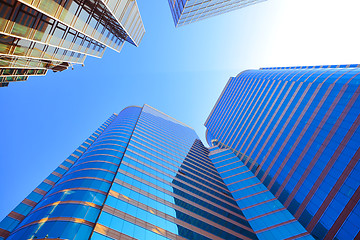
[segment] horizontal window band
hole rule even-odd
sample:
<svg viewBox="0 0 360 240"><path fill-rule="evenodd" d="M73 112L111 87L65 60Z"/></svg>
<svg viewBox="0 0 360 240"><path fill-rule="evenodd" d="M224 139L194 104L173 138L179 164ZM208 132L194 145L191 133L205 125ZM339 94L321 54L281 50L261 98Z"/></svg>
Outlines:
<svg viewBox="0 0 360 240"><path fill-rule="evenodd" d="M70 162L68 163L74 164L75 162L69 159L64 160L68 162Z"/></svg>
<svg viewBox="0 0 360 240"><path fill-rule="evenodd" d="M132 237L122 233L113 229L98 223L96 223L94 230L94 232L98 233L105 236L115 239L121 239L132 240L136 240L136 239Z"/></svg>
<svg viewBox="0 0 360 240"><path fill-rule="evenodd" d="M220 172L218 168L218 170L220 175L222 174L233 170L236 169L243 167L245 165L240 165L239 167L238 165L235 167L230 169ZM244 164L240 161L235 161L237 162L234 162L231 164L241 162L241 164Z"/></svg>
<svg viewBox="0 0 360 240"><path fill-rule="evenodd" d="M49 197L58 193L72 191L77 191L75 190L84 191L90 191L100 193L106 196L107 194L108 193L97 189L89 188L85 188L79 187L81 188L73 188L63 189L50 194L45 197Z"/></svg>
<svg viewBox="0 0 360 240"><path fill-rule="evenodd" d="M246 239L247 237L240 234L235 231L217 223L190 211L183 208L179 206L166 201L164 201L161 203L190 216L193 217L198 220L206 223L219 229L229 233L242 239ZM166 214L135 200L128 197L122 194L112 191L110 191L110 196L112 196L123 201L133 205L134 206L150 212L167 220L172 219L171 221L176 224L178 224L175 217ZM242 225L238 223L237 226L252 233L254 233L252 229L248 227ZM159 213L160 214L156 214L154 213ZM158 201L159 202L157 198L156 201Z"/></svg>
<svg viewBox="0 0 360 240"><path fill-rule="evenodd" d="M295 219L291 219L293 220L290 220L277 224L274 225L260 230L254 232L257 234L273 229L281 226L286 225L293 222L297 222L297 220Z"/></svg>
<svg viewBox="0 0 360 240"><path fill-rule="evenodd" d="M210 147L209 150L210 151L209 156L210 158L213 154L214 156L215 154L223 152L228 150L229 149L224 149L218 148L220 149L213 150L211 150L217 146L212 146L214 147Z"/></svg>
<svg viewBox="0 0 360 240"><path fill-rule="evenodd" d="M244 220L246 220L246 218L245 217L230 210L225 207L223 207L209 200L198 195L196 195L189 191L180 187L176 187L180 190L203 201L206 202L211 205L216 206L216 207L232 214ZM146 183L140 178L126 172L121 172L121 173L138 181L140 181L147 185L165 193L169 195L177 198L182 197L162 188L154 184L148 182ZM122 181L115 178L115 182L119 184L121 184ZM185 201L189 201L188 199Z"/></svg>
<svg viewBox="0 0 360 240"><path fill-rule="evenodd" d="M194 155L195 154L190 152L186 158L185 159L185 164L187 163L197 167L198 168L204 168L208 174L211 174L218 182L222 182L216 178L220 178L218 172L212 162L201 162L201 159L200 159ZM193 169L195 168L193 167L192 167ZM198 166L199 165L201 166Z"/></svg>
<svg viewBox="0 0 360 240"><path fill-rule="evenodd" d="M80 157L78 156L73 153L69 156L71 156L77 159L78 158Z"/></svg>
<svg viewBox="0 0 360 240"><path fill-rule="evenodd" d="M118 156L107 154L92 154L94 155L85 156L80 158L78 161L82 160L87 158L97 156L95 157L100 156L104 156L116 158L121 160L123 158ZM99 160L101 160L100 158Z"/></svg>
<svg viewBox="0 0 360 240"><path fill-rule="evenodd" d="M65 181L61 182L54 187L57 187L65 183L76 180L81 180L85 179L90 180L97 180L105 182L111 184L112 182L101 178L93 177L75 177L77 178L72 178Z"/></svg>
<svg viewBox="0 0 360 240"><path fill-rule="evenodd" d="M202 151L206 149L202 144L203 148L197 147L192 146L189 153L188 152L188 156L190 156L200 161L198 162L205 166L213 166L213 163L209 157L207 153L203 153Z"/></svg>
<svg viewBox="0 0 360 240"><path fill-rule="evenodd" d="M11 232L4 229L1 229L0 227L0 237L3 237L5 239L9 236Z"/></svg>
<svg viewBox="0 0 360 240"><path fill-rule="evenodd" d="M246 189L250 188L254 186L256 186L261 184L263 183L260 182L250 185L247 186L242 188L231 191L231 193L233 193Z"/></svg>
<svg viewBox="0 0 360 240"><path fill-rule="evenodd" d="M222 168L236 163L240 163L238 162L242 163L242 161L240 160L236 161L230 163L217 168L220 174L223 173L227 172L231 170L233 169L230 169L228 170L222 171L220 173L219 168ZM232 168L234 169L236 168Z"/></svg>
<svg viewBox="0 0 360 240"><path fill-rule="evenodd" d="M89 149L89 151L87 151L83 154L85 155L85 153L87 157L89 153L90 155L92 152L108 150L109 151L114 151L120 153L124 154L123 153L125 152L112 148L99 148L94 149ZM127 148L122 146L121 145L122 150L121 148L122 151L124 148Z"/></svg>
<svg viewBox="0 0 360 240"><path fill-rule="evenodd" d="M250 208L258 206L269 202L277 200L277 198L272 198L274 199L270 199L256 204L240 209L243 210L250 209Z"/></svg>
<svg viewBox="0 0 360 240"><path fill-rule="evenodd" d="M189 185L189 183L185 182L182 180L176 177L174 177L161 171L146 164L146 165L144 163L140 163L142 164L158 172L182 183L186 185ZM168 185L174 187L180 187L170 182L168 182L159 177L153 176L148 173L143 173L151 177ZM206 194L212 195L212 197L216 198L221 201L224 201L224 199L222 199L215 195L195 186L195 185L190 184L192 185L190 186L200 192L202 192ZM212 190L216 192L222 196L224 196L230 200L232 200L234 199L230 196L222 192L212 189ZM130 164L125 161L121 164L123 164L130 167L129 165L131 165L131 169L132 168L139 171L139 173L142 169L136 167L131 164ZM210 188L203 184L193 179L188 177L185 175L184 177L189 179L192 181L210 189ZM224 202L227 204L237 207L238 206L230 202ZM137 160L131 159L133 160L137 162L139 161Z"/></svg>
<svg viewBox="0 0 360 240"><path fill-rule="evenodd" d="M103 141L98 141L95 143L90 147L89 146L89 150L94 149L96 147L105 145L103 146L107 146L106 150L107 149L115 149L110 147L113 146L120 147L124 148L124 146L118 144L112 143L100 143L106 140L101 140ZM121 142L127 145L127 142L119 140L117 140L115 141ZM101 148L96 148L99 149L103 149Z"/></svg>
<svg viewBox="0 0 360 240"><path fill-rule="evenodd" d="M251 176L247 178L246 178L233 182L227 184L227 186L231 185L244 181L254 178L255 178L255 176Z"/></svg>
<svg viewBox="0 0 360 240"><path fill-rule="evenodd" d="M69 168L61 164L60 166L59 164L59 167L67 171L68 169L69 171Z"/></svg>
<svg viewBox="0 0 360 240"><path fill-rule="evenodd" d="M71 174L83 171L93 170L100 171L108 172L114 174L116 174L116 172L102 168L80 168L80 169L73 171L71 171L67 172L66 176L71 175Z"/></svg>
<svg viewBox="0 0 360 240"><path fill-rule="evenodd" d="M234 155L232 151L224 155L220 155L214 158L213 156L211 159L214 164L217 164L224 161L234 158L235 158L237 157L232 155ZM223 157L225 156L229 157L228 158L215 162L213 161L219 158ZM224 150L228 150L230 149L226 149ZM230 158L229 156L230 154Z"/></svg>
<svg viewBox="0 0 360 240"><path fill-rule="evenodd" d="M44 195L48 192L41 189L37 188L36 188L32 191L41 195Z"/></svg>
<svg viewBox="0 0 360 240"><path fill-rule="evenodd" d="M164 147L160 148L154 144L152 144L146 141L141 139L140 141L135 139L137 138L136 137L131 139L131 143L135 143L140 145L146 148L146 149L150 149L155 152L162 156L167 157L165 158L170 158L180 164L183 163L177 159L180 157L176 155L171 152L165 150L172 150L172 148ZM168 154L172 156L170 156L166 155L162 152L164 152ZM137 145L131 144L132 145L135 147L139 147ZM142 142L144 142L149 145L146 145ZM160 150L162 151L159 151Z"/></svg>
<svg viewBox="0 0 360 240"><path fill-rule="evenodd" d="M25 216L16 212L13 211L11 212L6 216L14 219L15 219L21 222L25 217Z"/></svg>
<svg viewBox="0 0 360 240"><path fill-rule="evenodd" d="M188 149L188 146L186 146L178 141L175 141L175 139L170 140L161 135L157 132L156 134L150 130L148 130L152 127L147 126L147 128L146 128L143 126L138 125L137 124L135 133L139 134L138 133L139 131L144 135L146 135L148 139L153 139L161 142L170 146L173 146L180 151L185 152L183 153L187 152L183 149Z"/></svg>
<svg viewBox="0 0 360 240"><path fill-rule="evenodd" d="M91 163L103 163L110 164L116 166L118 166L118 164L104 160L89 160L91 161L84 162L78 163L80 164L76 164L72 167L74 168L78 166L80 166L84 164Z"/></svg>
<svg viewBox="0 0 360 240"><path fill-rule="evenodd" d="M158 142L159 142L160 146L165 147L163 148L171 149L181 155L184 156L186 155L189 149L189 146L180 146L180 145L166 140L158 137L159 136L154 136L148 133L144 132L137 128L135 133L134 134L136 139L139 139L143 141L152 142L155 144Z"/></svg>
<svg viewBox="0 0 360 240"><path fill-rule="evenodd" d="M276 210L274 210L270 212L259 215L248 219L250 221L260 218L265 216L270 215L274 213L279 212L285 210L287 211L287 209L283 207L281 208L280 208Z"/></svg>
<svg viewBox="0 0 360 240"><path fill-rule="evenodd" d="M89 202L83 201L77 201L70 200L66 201L57 201L46 205L36 209L30 213L32 214L38 211L39 210L49 207L53 206L69 204L76 204L85 206L89 206L97 209L101 209L102 206ZM28 216L30 216L29 214Z"/></svg>
<svg viewBox="0 0 360 240"><path fill-rule="evenodd" d="M178 166L172 164L166 160L162 159L160 159L156 157L154 158L158 159L163 162L168 163L172 166L179 169L177 171L164 165L163 164L158 162L153 159L147 157L133 150L129 149L126 150L128 151L135 154L152 162L167 169L168 170L177 174L178 172L178 171L182 171L185 173L192 174L192 173L185 169ZM216 181L222 184L224 184L225 183L221 182L217 179L212 178L212 180ZM196 172L198 172L199 171L195 169L190 166L187 166ZM208 179L205 179L199 176L197 176L205 181L209 182ZM133 160L135 159L126 154L125 157L131 158ZM137 161L136 159L135 161Z"/></svg>
<svg viewBox="0 0 360 240"><path fill-rule="evenodd" d="M78 152L81 154L85 153L84 152L78 149L74 150ZM65 159L65 161L66 161L66 160Z"/></svg>
<svg viewBox="0 0 360 240"><path fill-rule="evenodd" d="M197 203L191 201L181 196L174 194L170 195L175 198L188 203L197 208L207 212L217 217L222 219L235 225L239 225L243 228L251 232L253 232L253 230L247 226L243 225L237 221L231 219L224 215L222 215L207 208ZM164 204L168 206L172 206L173 204L165 200L143 190L122 181L117 181L116 183L122 186L132 190L147 197L151 198L151 199ZM245 220L245 216L241 219ZM115 191L109 190L113 192Z"/></svg>
<svg viewBox="0 0 360 240"><path fill-rule="evenodd" d="M95 225L96 224L89 221L83 219L67 217L56 217L54 218L44 218L40 220L32 222L23 226L22 227L17 229L10 233L12 233L13 234L23 229L36 224L41 224L50 221L58 221L71 222L83 224L89 226L93 228Z"/></svg>
<svg viewBox="0 0 360 240"><path fill-rule="evenodd" d="M178 167L176 164L182 165L181 164L183 163L174 158L172 158L163 154L159 153L159 152L141 144L140 144L141 146L137 146L133 144L133 142L132 140L129 144L129 146L131 146L135 148L152 156L153 157L160 159L164 161L166 161L171 165ZM152 153L146 150L148 150L149 149L162 156L156 156ZM172 163L166 160L166 159L170 159L170 160L175 162L175 164ZM145 148L141 148L142 145L142 147L146 147Z"/></svg>
<svg viewBox="0 0 360 240"><path fill-rule="evenodd" d="M247 195L247 196L236 199L235 201L240 201L248 198L251 197L261 194L266 192L270 193L268 189L258 192L254 193L255 194Z"/></svg>
<svg viewBox="0 0 360 240"><path fill-rule="evenodd" d="M289 240L300 239L302 237L310 235L310 233L306 232L300 234L284 239L285 240Z"/></svg>
<svg viewBox="0 0 360 240"><path fill-rule="evenodd" d="M201 175L204 174L193 168L190 166L186 166L189 168L193 170L194 170L194 172L190 172L190 171L181 167L177 171L171 168L169 168L161 163L158 162L152 159L146 157L139 154L136 154L154 163L155 164L165 168L170 171L176 174L178 174L180 170L186 174L193 175L195 175L193 174L199 172ZM197 177L203 180L220 188L223 187L227 192L227 189L223 182L221 182L209 176L207 177L210 177L206 179L198 174ZM163 173L163 172L159 170L159 169L141 162L141 164L142 164L156 171ZM139 161L138 160L130 156L126 155L124 156L135 161ZM221 185L222 186L217 185L212 182L213 181L216 181L220 183ZM186 163L188 162L184 162L184 166ZM210 178L212 181L208 181L210 180L208 179ZM190 178L188 179L195 180L191 178Z"/></svg>
<svg viewBox="0 0 360 240"><path fill-rule="evenodd" d="M148 133L143 133L143 131L136 128L136 132L134 134L135 136L133 137L140 139L146 139L153 142L158 139L151 138L146 134ZM160 145L171 149L173 147L173 149L176 149L176 151L182 154L186 155L187 153L187 152L181 149L176 146L172 146L173 145L163 142L165 141L157 140L163 144L158 144ZM164 146L167 145L168 147Z"/></svg>
<svg viewBox="0 0 360 240"><path fill-rule="evenodd" d="M23 203L29 206L34 207L38 204L37 203L33 201L26 198L20 203Z"/></svg>
<svg viewBox="0 0 360 240"><path fill-rule="evenodd" d="M178 235L164 229L158 227L148 222L146 222L140 219L121 211L107 205L104 205L103 211L120 218L135 224L149 230L155 229L159 229L158 234L166 237L172 239L176 240L178 239ZM192 231L214 240L223 240L215 235L214 235L187 223L181 220L177 219L173 219L175 222L175 224L178 224Z"/></svg>

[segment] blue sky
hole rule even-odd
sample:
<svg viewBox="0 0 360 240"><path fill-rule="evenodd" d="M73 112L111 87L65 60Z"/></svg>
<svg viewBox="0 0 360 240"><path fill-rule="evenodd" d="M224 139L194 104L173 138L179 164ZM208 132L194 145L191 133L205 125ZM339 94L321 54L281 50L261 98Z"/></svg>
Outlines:
<svg viewBox="0 0 360 240"><path fill-rule="evenodd" d="M271 0L175 29L167 1L137 0L145 27L146 33L139 48L126 44L120 54L108 48L102 59L87 57L84 67L78 66L60 73L49 72L46 77L31 77L28 81L10 84L8 88L0 88L1 113L0 148L0 220L22 200L113 113L120 112L125 106L148 104L193 127L204 142L205 129L203 124L229 78L246 69L256 69L260 67L360 63L360 38L358 28L360 17L357 12L360 7L359 0L353 0Z"/></svg>

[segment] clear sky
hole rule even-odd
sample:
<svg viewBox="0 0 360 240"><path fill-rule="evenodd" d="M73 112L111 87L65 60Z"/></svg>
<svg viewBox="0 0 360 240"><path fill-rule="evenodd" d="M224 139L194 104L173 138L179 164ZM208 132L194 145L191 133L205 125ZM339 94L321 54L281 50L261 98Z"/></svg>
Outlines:
<svg viewBox="0 0 360 240"><path fill-rule="evenodd" d="M19 203L113 113L117 113L127 106L148 104L193 127L205 143L203 124L229 78L246 69L256 69L260 67L309 65L320 65L360 63L360 13L360 0L271 0L175 29L167 0L137 0L146 30L143 40L138 48L129 44L125 45L121 53L107 49L102 59L87 57L84 67L79 66L60 73L49 72L46 77L31 77L28 81L10 84L8 88L0 88L1 113L0 122L0 220L6 215Z"/></svg>

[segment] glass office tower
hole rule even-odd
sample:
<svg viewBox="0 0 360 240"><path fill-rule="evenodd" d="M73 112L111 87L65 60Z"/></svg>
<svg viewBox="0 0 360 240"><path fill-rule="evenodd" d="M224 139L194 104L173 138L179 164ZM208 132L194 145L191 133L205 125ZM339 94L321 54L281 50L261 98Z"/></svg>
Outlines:
<svg viewBox="0 0 360 240"><path fill-rule="evenodd" d="M125 41L137 46L139 44L145 32L137 4L135 0L66 0L62 1L54 0L0 0L0 80L1 86L7 86L10 82L27 80L28 76L37 75L45 75L49 69L55 72L62 71L75 64L83 64L86 56L91 56L101 58L107 46L119 53Z"/></svg>
<svg viewBox="0 0 360 240"><path fill-rule="evenodd" d="M241 8L261 2L266 0L168 0L174 21L176 27L188 24L214 16L221 14Z"/></svg>
<svg viewBox="0 0 360 240"><path fill-rule="evenodd" d="M248 221L257 234L260 228L279 228L298 222L302 224L311 235L317 239L360 239L360 165L359 161L360 157L360 65L341 65L337 66L324 66L277 68L265 68L258 70L247 70L230 79L205 123L207 130L207 141L212 145L210 152L212 160ZM253 222L257 219L265 219L261 222ZM275 222L271 223L271 216ZM266 216L270 217L267 223Z"/></svg>
<svg viewBox="0 0 360 240"><path fill-rule="evenodd" d="M0 223L0 239L16 240L23 239L56 239L79 240L87 239L98 240L121 239L177 239L198 239L202 240L235 239L258 239L209 158L209 151L202 143L192 128L144 104L144 107L129 107L112 116L70 156Z"/></svg>
<svg viewBox="0 0 360 240"><path fill-rule="evenodd" d="M260 181L239 159L231 149L221 144L217 144L210 148L210 158L214 164L220 175L246 218L259 239L263 240L294 239L310 240L314 239L308 232L283 206Z"/></svg>

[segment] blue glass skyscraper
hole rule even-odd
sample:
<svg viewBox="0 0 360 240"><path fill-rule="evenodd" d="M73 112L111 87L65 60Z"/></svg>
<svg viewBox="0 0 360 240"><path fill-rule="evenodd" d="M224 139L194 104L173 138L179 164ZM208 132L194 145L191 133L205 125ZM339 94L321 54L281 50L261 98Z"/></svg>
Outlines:
<svg viewBox="0 0 360 240"><path fill-rule="evenodd" d="M230 79L205 123L207 129L206 138L211 148L205 148L192 128L147 105L129 107L111 117L0 223L0 239L43 239L47 238L76 240L83 239L105 240L114 239L336 239L358 239L360 235L360 166L359 162L360 156L360 65L342 65L336 66L294 67L288 68L267 68L245 71Z"/></svg>
<svg viewBox="0 0 360 240"><path fill-rule="evenodd" d="M234 10L252 5L266 0L168 0L173 19L176 27L188 24L211 17L229 12Z"/></svg>
<svg viewBox="0 0 360 240"><path fill-rule="evenodd" d="M0 223L0 239L16 240L23 239L58 239L77 240L88 239L97 240L120 239L205 239L257 239L256 235L234 200L208 156L209 151L198 138L194 130L186 125L144 104L143 107L132 106L121 111L118 115L114 114L23 201Z"/></svg>
<svg viewBox="0 0 360 240"><path fill-rule="evenodd" d="M207 131L207 141L213 146L210 150L212 160L236 201L256 233L264 229L270 234L270 230L284 233L287 227L299 222L317 239L360 239L360 217L360 127L360 65L340 65L338 66L324 66L277 68L265 68L258 70L247 70L232 78L228 82L205 124Z"/></svg>

